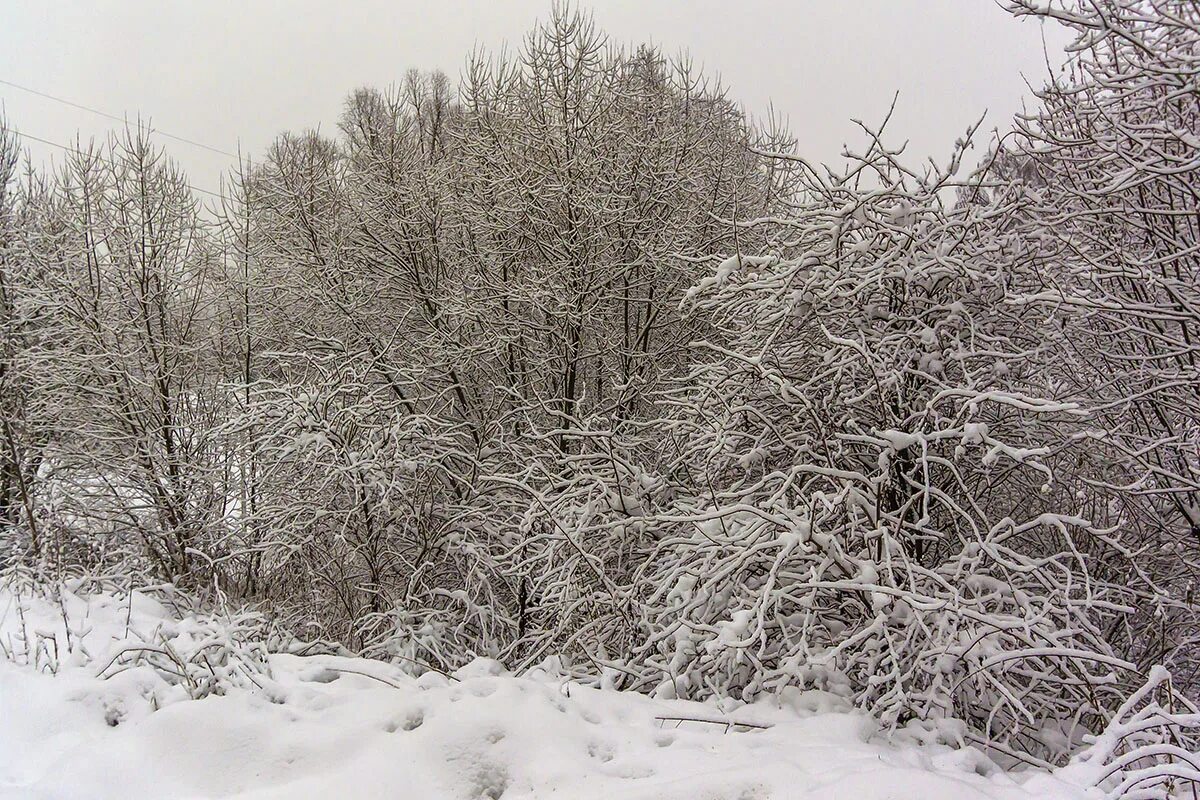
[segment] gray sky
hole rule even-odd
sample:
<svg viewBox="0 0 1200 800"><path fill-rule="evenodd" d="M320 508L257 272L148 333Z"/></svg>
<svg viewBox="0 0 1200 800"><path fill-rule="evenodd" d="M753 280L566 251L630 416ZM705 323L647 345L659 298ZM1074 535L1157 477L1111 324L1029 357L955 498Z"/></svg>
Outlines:
<svg viewBox="0 0 1200 800"><path fill-rule="evenodd" d="M332 133L345 95L357 85L383 86L399 79L407 68L439 68L456 77L466 55L477 43L492 49L517 43L532 24L549 13L550 0L210 0L188 3L165 0L0 0L0 78L110 113L148 116L159 129L224 149L259 153L278 131L319 126ZM1029 93L1023 75L1039 86L1047 76L1040 23L1014 20L989 0L594 0L582 3L615 41L653 41L671 53L686 49L710 73L717 73L752 114L763 115L772 101L799 138L801 153L820 162L836 159L844 142L859 143L850 119L880 120L897 89L901 96L892 127L893 137L905 136L913 156L943 156L969 123L988 110L985 128L1004 127ZM114 122L0 84L0 98L10 123L23 132L63 144L104 134ZM197 186L214 189L231 159L190 146L163 140ZM1053 63L1068 38L1060 29L1043 29ZM28 142L36 161L54 149Z"/></svg>

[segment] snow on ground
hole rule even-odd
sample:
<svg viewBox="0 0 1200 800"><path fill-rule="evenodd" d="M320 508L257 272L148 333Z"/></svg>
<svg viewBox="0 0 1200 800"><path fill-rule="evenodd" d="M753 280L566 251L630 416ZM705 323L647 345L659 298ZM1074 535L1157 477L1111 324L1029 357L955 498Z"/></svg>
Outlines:
<svg viewBox="0 0 1200 800"><path fill-rule="evenodd" d="M416 679L383 662L326 655L271 654L259 673L220 694L192 700L177 676L143 665L117 671L108 663L119 653L118 665L138 653L128 648L150 642L181 664L203 661L212 625L179 615L146 594L81 596L64 590L59 598L0 595L0 679L0 800L101 800L142 798L351 799L605 798L881 800L1074 799L1090 796L1059 773L1005 773L973 749L953 749L941 744L888 744L865 715L829 710L829 697L801 692L780 703L746 705L724 714L714 706L590 688L563 681L546 668L521 677L505 674L498 664L481 659L451 677L429 672ZM67 628L74 644L66 649Z"/></svg>

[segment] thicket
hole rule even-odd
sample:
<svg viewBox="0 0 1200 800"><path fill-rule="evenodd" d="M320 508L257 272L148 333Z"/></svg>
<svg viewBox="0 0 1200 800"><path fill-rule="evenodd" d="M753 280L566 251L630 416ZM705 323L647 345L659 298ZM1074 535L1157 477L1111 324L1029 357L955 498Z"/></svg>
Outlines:
<svg viewBox="0 0 1200 800"><path fill-rule="evenodd" d="M446 669L483 654L520 669L559 655L578 676L672 696L752 698L790 686L824 689L901 726L960 720L965 735L1015 759L1059 761L1106 727L1144 749L1106 751L1123 769L1176 759L1122 792L1183 776L1190 716L1161 711L1196 688L1193 594L1200 526L1200 9L1184 0L1015 3L1011 12L1061 22L1077 32L1064 73L1039 92L1037 108L977 157L969 130L944 166L907 164L885 130L864 129L865 148L834 169L807 163L781 125L756 122L686 61L612 45L584 15L557 11L510 56L473 55L456 87L444 75L410 72L396 88L351 93L336 137L290 133L231 175L221 202L204 206L144 130L72 153L51 173L19 169L19 137L0 128L0 522L7 560L33 572L119 572L256 604L310 638L329 638L363 653Z"/></svg>

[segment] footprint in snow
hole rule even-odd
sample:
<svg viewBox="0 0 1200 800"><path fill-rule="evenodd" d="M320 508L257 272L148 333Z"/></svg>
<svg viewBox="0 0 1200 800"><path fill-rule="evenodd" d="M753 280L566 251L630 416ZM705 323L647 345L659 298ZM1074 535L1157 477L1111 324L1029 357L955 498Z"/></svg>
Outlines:
<svg viewBox="0 0 1200 800"><path fill-rule="evenodd" d="M614 752L612 746L606 743L593 742L589 744L587 752L590 757L606 764L614 759Z"/></svg>
<svg viewBox="0 0 1200 800"><path fill-rule="evenodd" d="M389 722L385 727L386 732L393 733L398 730L407 731L415 730L423 724L424 716L422 711L418 710L409 713L403 720Z"/></svg>

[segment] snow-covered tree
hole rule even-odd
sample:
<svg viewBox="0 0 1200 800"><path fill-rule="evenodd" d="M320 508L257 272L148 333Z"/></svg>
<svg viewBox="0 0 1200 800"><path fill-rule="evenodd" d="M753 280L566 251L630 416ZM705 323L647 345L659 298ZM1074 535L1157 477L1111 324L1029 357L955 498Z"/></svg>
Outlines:
<svg viewBox="0 0 1200 800"><path fill-rule="evenodd" d="M31 241L38 229L30 225L27 268L37 274L37 283L27 283L24 302L38 311L38 336L28 340L28 358L40 366L35 391L54 419L45 432L41 473L44 499L52 509L57 547L64 537L87 546L98 559L107 549L115 554L138 555L163 577L187 580L194 570L192 551L221 526L228 498L221 477L222 453L212 445L211 433L227 414L212 356L212 261L192 193L181 174L140 128L112 141L108 146L74 150L41 202L46 221L39 241Z"/></svg>

